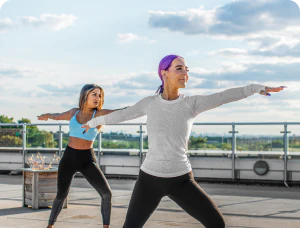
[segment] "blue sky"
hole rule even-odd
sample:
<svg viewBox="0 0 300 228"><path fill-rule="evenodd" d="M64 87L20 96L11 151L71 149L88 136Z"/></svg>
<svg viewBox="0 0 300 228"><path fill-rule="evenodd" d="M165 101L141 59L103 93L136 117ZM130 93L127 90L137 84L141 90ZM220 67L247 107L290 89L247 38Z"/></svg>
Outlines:
<svg viewBox="0 0 300 228"><path fill-rule="evenodd" d="M300 105L299 101L300 83L300 11L296 3L289 0L258 0L228 1L220 0L206 1L192 0L186 1L154 0L145 2L134 0L126 1L66 0L62 1L52 0L10 0L4 3L0 11L0 113L13 117L17 120L22 117L29 118L37 124L36 115L47 112L61 112L76 106L80 89L85 83L95 83L103 87L106 95L104 108L119 108L133 104L145 96L152 95L160 84L157 74L157 66L161 58L168 54L174 53L185 57L190 69L190 78L187 88L180 92L190 95L209 94L233 87L256 83L271 86L287 85L289 90L267 97L258 95L203 113L196 118L197 122L288 121L299 121Z"/></svg>

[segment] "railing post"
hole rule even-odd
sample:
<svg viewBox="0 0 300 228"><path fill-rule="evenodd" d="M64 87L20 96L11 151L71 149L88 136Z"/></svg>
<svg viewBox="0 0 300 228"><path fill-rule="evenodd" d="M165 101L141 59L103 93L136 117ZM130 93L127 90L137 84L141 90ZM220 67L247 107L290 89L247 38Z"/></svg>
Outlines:
<svg viewBox="0 0 300 228"><path fill-rule="evenodd" d="M26 139L27 141L26 132L26 123L22 125L22 168L25 168L25 163L26 147ZM26 206L25 201L25 174L23 170L22 181L22 207L25 207Z"/></svg>
<svg viewBox="0 0 300 228"><path fill-rule="evenodd" d="M98 158L97 156L98 161L98 165L100 168L100 158L102 150L102 131L100 131L98 135Z"/></svg>
<svg viewBox="0 0 300 228"><path fill-rule="evenodd" d="M288 153L289 143L288 134L292 132L289 132L288 129L288 125L286 122L284 125L284 131L280 133L283 133L284 135L284 183L288 188L287 180L288 182L287 167L288 157Z"/></svg>
<svg viewBox="0 0 300 228"><path fill-rule="evenodd" d="M27 139L26 134L26 124L23 124L22 135L22 153L23 151L22 156L23 154L22 159L22 168L25 168L25 161L26 145L26 139L27 141L26 137Z"/></svg>
<svg viewBox="0 0 300 228"><path fill-rule="evenodd" d="M62 130L62 126L63 125L59 124L59 156L61 159L62 155L62 147L63 135L61 134L63 134Z"/></svg>
<svg viewBox="0 0 300 228"><path fill-rule="evenodd" d="M232 161L232 180L235 180L236 178L235 170L235 166L236 150L236 133L237 133L239 132L235 131L235 123L232 123L232 131L229 131L229 133L232 133L232 157L231 155Z"/></svg>
<svg viewBox="0 0 300 228"><path fill-rule="evenodd" d="M140 130L137 132L140 133L140 144L139 159L139 164L141 168L143 157L143 135L144 131L143 133L143 127L141 123L140 126Z"/></svg>

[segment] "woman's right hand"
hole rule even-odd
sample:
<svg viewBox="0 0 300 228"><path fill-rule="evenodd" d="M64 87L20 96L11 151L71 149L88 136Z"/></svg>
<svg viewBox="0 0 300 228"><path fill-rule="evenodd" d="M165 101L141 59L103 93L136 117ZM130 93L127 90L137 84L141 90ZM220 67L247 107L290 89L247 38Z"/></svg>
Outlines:
<svg viewBox="0 0 300 228"><path fill-rule="evenodd" d="M275 92L279 92L288 87L285 86L281 86L279 87L265 87L265 90L263 90L259 93L262 95L267 96L271 96L270 92L271 93Z"/></svg>
<svg viewBox="0 0 300 228"><path fill-rule="evenodd" d="M39 116L37 116L38 118L38 120L42 120L47 121L48 119L48 115L47 114L43 114Z"/></svg>
<svg viewBox="0 0 300 228"><path fill-rule="evenodd" d="M80 127L82 128L86 128L85 129L83 132L83 134L84 134L89 131L90 127L88 126L90 125L84 124Z"/></svg>

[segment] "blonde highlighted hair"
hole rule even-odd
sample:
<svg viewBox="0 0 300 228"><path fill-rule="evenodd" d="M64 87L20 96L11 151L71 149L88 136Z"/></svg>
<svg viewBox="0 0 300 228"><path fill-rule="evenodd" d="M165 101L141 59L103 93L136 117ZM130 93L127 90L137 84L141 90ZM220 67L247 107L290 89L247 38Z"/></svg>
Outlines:
<svg viewBox="0 0 300 228"><path fill-rule="evenodd" d="M101 89L100 90L100 101L98 107L94 109L100 110L102 109L104 102L104 90L99 86L95 84L86 84L86 86L85 84L81 90L79 100L79 109L82 110L87 100L87 98L90 92L97 88Z"/></svg>

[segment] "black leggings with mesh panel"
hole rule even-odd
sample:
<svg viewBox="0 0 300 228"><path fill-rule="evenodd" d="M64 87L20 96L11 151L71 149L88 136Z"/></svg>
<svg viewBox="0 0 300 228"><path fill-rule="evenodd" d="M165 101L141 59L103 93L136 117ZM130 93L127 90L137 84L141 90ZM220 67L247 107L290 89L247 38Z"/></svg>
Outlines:
<svg viewBox="0 0 300 228"><path fill-rule="evenodd" d="M82 174L87 180L96 190L100 194L101 198L101 208L102 220L104 225L110 225L111 209L111 201L112 195L111 190L107 181L101 170L99 169L95 155L93 149L81 150L74 149L68 146L67 147L59 164L58 173L57 190L57 194L53 204L49 220L49 225L53 225L56 221L58 215L61 211L63 206L64 201L68 194L72 179L76 172L81 172Z"/></svg>
<svg viewBox="0 0 300 228"><path fill-rule="evenodd" d="M161 201L162 197L167 196L174 201L184 210L189 214L200 222L207 228L224 228L225 224L224 219L220 211L213 201L195 181L192 172L177 177L169 178L163 178L150 175L140 170L139 176L134 188L123 228L142 228L143 226Z"/></svg>

